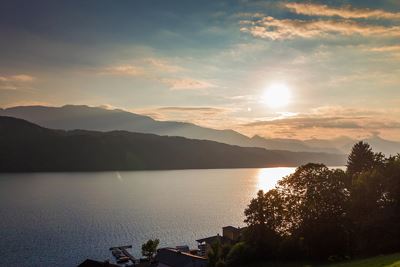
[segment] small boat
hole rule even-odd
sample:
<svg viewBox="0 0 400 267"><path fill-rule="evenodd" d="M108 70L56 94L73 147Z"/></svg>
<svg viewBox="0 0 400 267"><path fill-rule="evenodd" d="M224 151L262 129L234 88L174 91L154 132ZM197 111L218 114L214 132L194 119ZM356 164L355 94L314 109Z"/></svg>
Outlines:
<svg viewBox="0 0 400 267"><path fill-rule="evenodd" d="M121 256L123 257L119 257L117 260L118 265L120 263L124 263L129 261L130 260L129 257L125 256Z"/></svg>

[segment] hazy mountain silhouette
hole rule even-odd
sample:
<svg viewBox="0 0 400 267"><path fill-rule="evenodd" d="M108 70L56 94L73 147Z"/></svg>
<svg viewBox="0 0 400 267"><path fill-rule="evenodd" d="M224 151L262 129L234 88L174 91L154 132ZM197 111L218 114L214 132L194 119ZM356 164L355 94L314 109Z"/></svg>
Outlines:
<svg viewBox="0 0 400 267"><path fill-rule="evenodd" d="M193 139L208 140L247 147L261 147L269 149L297 151L312 152L341 153L347 154L354 143L358 141L347 137L341 137L329 140L321 139L299 140L294 139L276 138L269 139L258 136L250 138L232 130L219 130L203 127L189 123L169 121L158 121L146 116L140 115L122 110L118 109L111 110L98 107L92 107L81 105L67 105L62 107L28 106L15 107L4 109L0 109L0 115L14 117L24 119L47 128L69 130L80 129L100 131L105 131L122 130L143 133L151 133L159 135L180 136ZM376 151L381 151L386 154L394 154L400 150L400 143L391 141L385 140L377 136L364 140L369 142Z"/></svg>
<svg viewBox="0 0 400 267"><path fill-rule="evenodd" d="M21 119L0 116L0 171L4 172L43 171L90 171L113 170L145 170L168 169L217 168L259 167L280 166L296 166L309 162L320 162L329 165L343 165L346 157L342 155L320 153L278 151L229 145L212 141L187 139L183 137L171 137L121 131L101 132L82 130L76 130L68 131L47 129Z"/></svg>
<svg viewBox="0 0 400 267"><path fill-rule="evenodd" d="M123 130L132 132L147 133L151 133L159 135L180 136L195 139L203 139L238 145L245 145L249 138L232 130L218 130L202 127L189 123L169 121L157 121L147 116L140 115L118 109L110 110L98 107L90 107L82 105L67 105L60 107L26 106L8 108L0 111L0 115L20 118L48 128L69 130L80 129L102 131Z"/></svg>

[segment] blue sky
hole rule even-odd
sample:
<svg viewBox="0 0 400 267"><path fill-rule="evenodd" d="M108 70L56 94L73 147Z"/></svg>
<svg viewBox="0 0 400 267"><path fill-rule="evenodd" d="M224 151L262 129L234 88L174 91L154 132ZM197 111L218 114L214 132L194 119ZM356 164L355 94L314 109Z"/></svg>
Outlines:
<svg viewBox="0 0 400 267"><path fill-rule="evenodd" d="M47 105L82 104L112 108L116 107L151 116L157 119L187 121L215 128L232 128L250 136L256 134L269 137L296 138L329 138L343 135L361 137L377 134L390 139L400 140L400 2L396 0L376 1L260 1L253 0L165 1L120 0L35 1L1 1L0 13L0 107L39 104ZM279 108L271 108L263 102L264 92L273 84L284 84L292 94L289 104Z"/></svg>

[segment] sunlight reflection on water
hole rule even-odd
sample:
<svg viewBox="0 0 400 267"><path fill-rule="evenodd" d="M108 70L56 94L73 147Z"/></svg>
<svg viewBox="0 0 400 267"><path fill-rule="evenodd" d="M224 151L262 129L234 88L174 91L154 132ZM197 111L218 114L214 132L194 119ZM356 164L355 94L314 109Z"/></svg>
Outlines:
<svg viewBox="0 0 400 267"><path fill-rule="evenodd" d="M294 172L295 168L286 167L282 167L280 168L267 168L259 169L257 175L257 191L262 189L265 193L269 190L274 188L277 182L284 177Z"/></svg>

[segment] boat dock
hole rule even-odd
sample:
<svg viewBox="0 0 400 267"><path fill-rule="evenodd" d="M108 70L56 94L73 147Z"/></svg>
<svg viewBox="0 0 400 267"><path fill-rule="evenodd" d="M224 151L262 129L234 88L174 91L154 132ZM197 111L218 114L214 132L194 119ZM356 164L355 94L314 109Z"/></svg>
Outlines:
<svg viewBox="0 0 400 267"><path fill-rule="evenodd" d="M125 245L127 246L123 246L111 247L110 250L117 261L117 263L124 263L130 261L134 264L135 264L137 260L136 259L133 255L128 252L127 249L132 248L132 245Z"/></svg>

